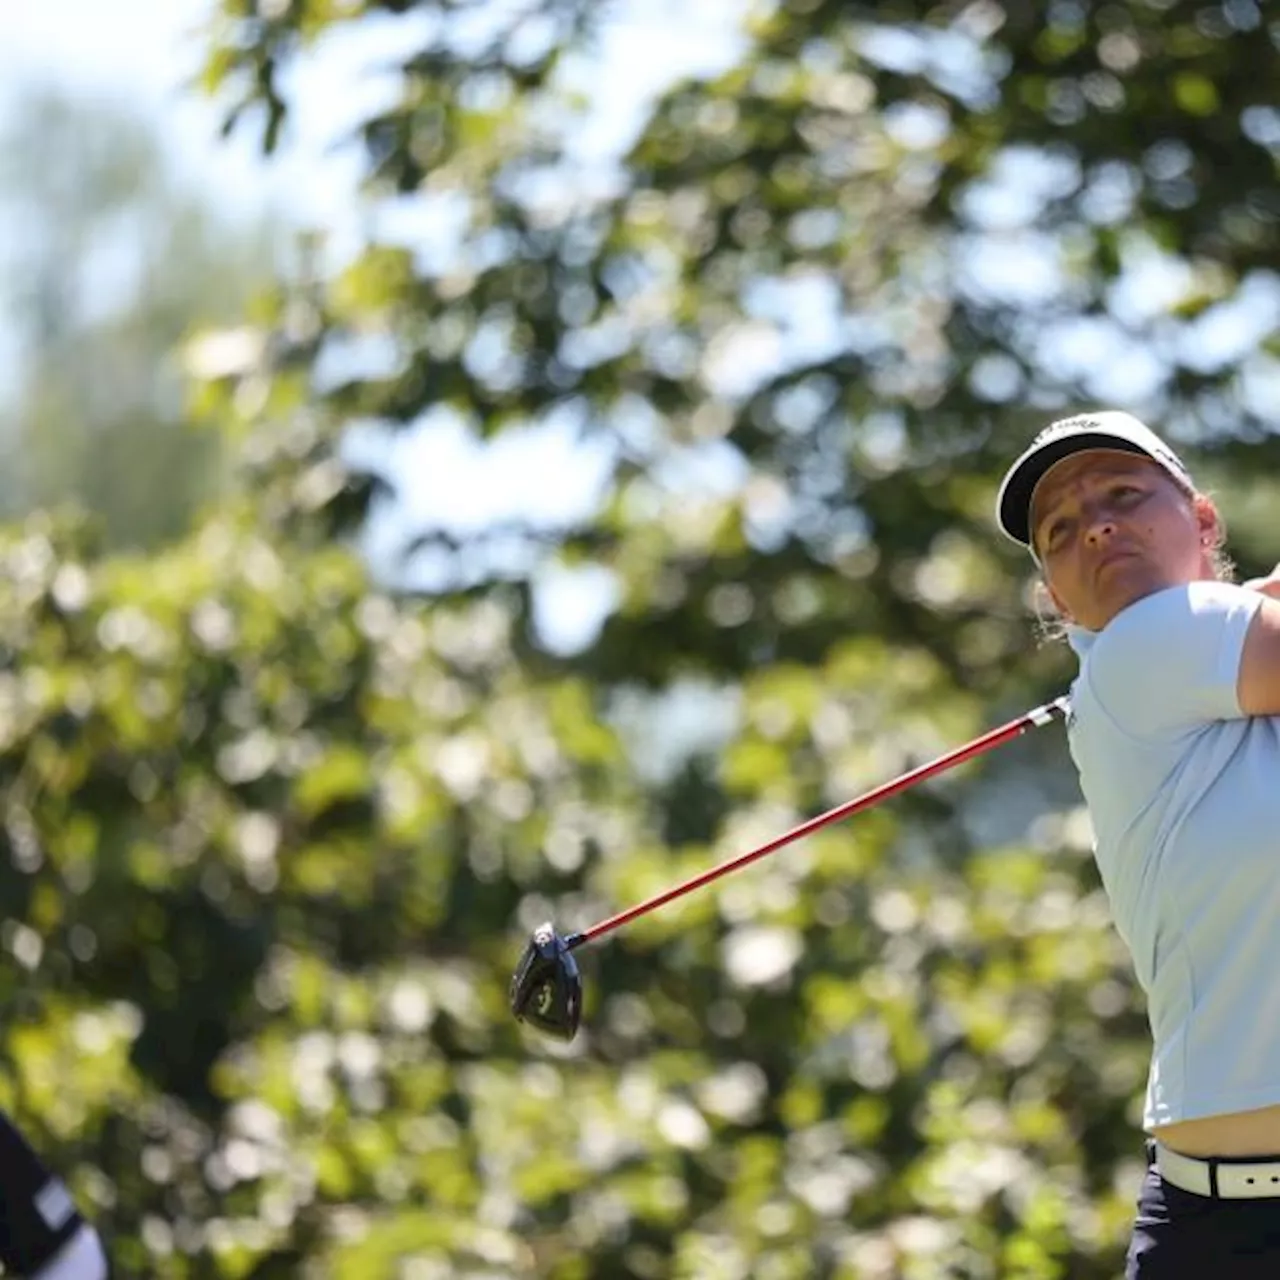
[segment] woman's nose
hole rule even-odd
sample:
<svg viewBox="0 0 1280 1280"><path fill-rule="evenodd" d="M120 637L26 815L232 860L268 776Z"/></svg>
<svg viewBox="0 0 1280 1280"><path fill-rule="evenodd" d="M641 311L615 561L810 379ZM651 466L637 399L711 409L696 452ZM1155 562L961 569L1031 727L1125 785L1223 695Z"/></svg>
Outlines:
<svg viewBox="0 0 1280 1280"><path fill-rule="evenodd" d="M1101 516L1090 521L1086 531L1086 538L1091 543L1107 540L1116 533L1114 520L1107 516Z"/></svg>

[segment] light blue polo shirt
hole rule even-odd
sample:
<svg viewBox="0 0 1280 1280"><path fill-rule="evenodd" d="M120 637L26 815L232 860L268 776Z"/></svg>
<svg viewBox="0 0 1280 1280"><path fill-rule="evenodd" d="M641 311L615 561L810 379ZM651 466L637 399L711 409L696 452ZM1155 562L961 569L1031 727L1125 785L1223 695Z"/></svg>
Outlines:
<svg viewBox="0 0 1280 1280"><path fill-rule="evenodd" d="M1245 633L1263 597L1236 585L1205 581L1159 591L1124 609L1099 634L1071 628L1068 637L1082 664L1072 692L1068 739L1094 826L1098 864L1118 930L1131 952L1138 978L1147 995L1153 1050L1144 1115L1144 1128L1280 1103L1280 716L1243 717L1235 689Z"/></svg>

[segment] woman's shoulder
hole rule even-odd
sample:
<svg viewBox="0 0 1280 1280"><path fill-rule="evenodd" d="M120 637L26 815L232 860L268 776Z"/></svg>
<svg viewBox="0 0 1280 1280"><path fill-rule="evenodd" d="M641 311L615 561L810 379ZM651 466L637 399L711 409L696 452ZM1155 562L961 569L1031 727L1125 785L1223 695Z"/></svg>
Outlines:
<svg viewBox="0 0 1280 1280"><path fill-rule="evenodd" d="M1191 624L1201 619L1228 618L1242 609L1252 613L1257 608L1261 598L1257 592L1235 583L1215 580L1197 580L1160 589L1134 601L1119 612L1099 634L1099 640L1126 636L1133 632L1183 623Z"/></svg>
<svg viewBox="0 0 1280 1280"><path fill-rule="evenodd" d="M1247 628L1263 599L1259 593L1231 583L1200 581L1171 587L1144 597L1118 614L1086 645L1077 647L1081 659L1080 682L1115 723L1137 737L1183 732L1207 721L1240 717L1236 688L1240 657Z"/></svg>

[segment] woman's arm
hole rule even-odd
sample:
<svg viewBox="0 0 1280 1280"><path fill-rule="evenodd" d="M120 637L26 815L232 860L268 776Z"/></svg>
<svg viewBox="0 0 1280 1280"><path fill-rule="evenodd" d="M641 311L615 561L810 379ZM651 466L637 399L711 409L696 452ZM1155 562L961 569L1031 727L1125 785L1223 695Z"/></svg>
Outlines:
<svg viewBox="0 0 1280 1280"><path fill-rule="evenodd" d="M1251 580L1243 585L1268 597L1253 618L1245 637L1237 683L1238 700L1244 715L1280 715L1280 565L1269 577Z"/></svg>

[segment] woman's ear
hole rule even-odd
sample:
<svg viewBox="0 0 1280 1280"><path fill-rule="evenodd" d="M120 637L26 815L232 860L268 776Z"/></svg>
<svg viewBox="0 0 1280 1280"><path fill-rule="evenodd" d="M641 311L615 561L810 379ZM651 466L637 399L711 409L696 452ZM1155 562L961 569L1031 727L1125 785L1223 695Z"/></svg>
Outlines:
<svg viewBox="0 0 1280 1280"><path fill-rule="evenodd" d="M1207 549L1216 549L1221 547L1225 539L1225 530L1215 503L1208 495L1196 494L1192 499L1193 511L1196 519L1202 546Z"/></svg>

